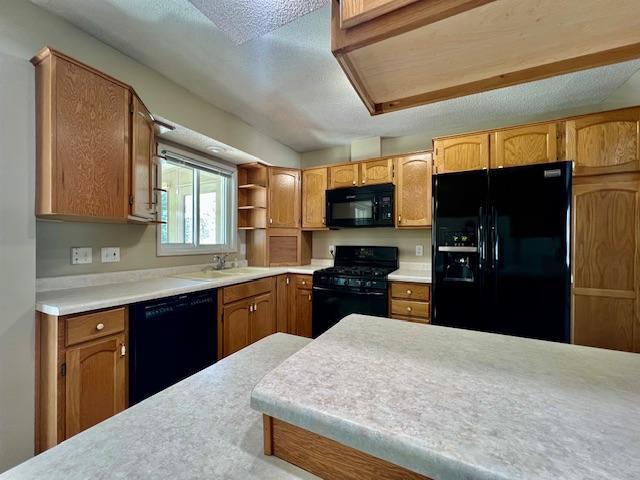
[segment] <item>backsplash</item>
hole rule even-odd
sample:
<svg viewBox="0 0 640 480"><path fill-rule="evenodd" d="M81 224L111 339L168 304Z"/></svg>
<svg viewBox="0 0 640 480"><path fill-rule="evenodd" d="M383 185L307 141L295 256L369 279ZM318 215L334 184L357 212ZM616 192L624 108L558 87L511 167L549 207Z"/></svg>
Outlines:
<svg viewBox="0 0 640 480"><path fill-rule="evenodd" d="M313 240L312 259L330 259L329 246L344 245L385 246L398 246L401 262L415 262L431 264L431 230L403 230L391 228L364 228L360 229L348 229L313 232ZM423 256L415 256L416 245L423 245Z"/></svg>
<svg viewBox="0 0 640 480"><path fill-rule="evenodd" d="M213 254L156 257L156 225L105 224L70 222L55 222L38 220L36 224L36 274L37 278L57 276L98 273L203 264L210 262ZM71 247L91 247L93 251L93 264L71 265ZM101 247L120 247L120 263L100 263L100 251ZM239 246L244 240L244 233L239 232ZM238 255L239 260L245 257Z"/></svg>

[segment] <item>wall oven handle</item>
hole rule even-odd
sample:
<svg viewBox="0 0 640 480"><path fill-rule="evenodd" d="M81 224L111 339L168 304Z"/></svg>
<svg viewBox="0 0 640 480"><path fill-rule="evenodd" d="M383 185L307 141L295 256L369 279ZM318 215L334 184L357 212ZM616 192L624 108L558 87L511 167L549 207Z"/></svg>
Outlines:
<svg viewBox="0 0 640 480"><path fill-rule="evenodd" d="M348 293L350 294L370 296L386 296L387 292L380 291L372 292L365 292L353 291L349 290ZM339 289L334 289L330 288L313 286L312 289L315 291L335 293L345 293L345 290Z"/></svg>

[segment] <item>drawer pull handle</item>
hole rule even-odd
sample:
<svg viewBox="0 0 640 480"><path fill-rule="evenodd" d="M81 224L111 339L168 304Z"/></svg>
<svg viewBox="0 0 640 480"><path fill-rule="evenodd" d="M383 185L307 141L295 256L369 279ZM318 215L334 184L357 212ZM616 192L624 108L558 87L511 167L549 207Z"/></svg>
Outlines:
<svg viewBox="0 0 640 480"><path fill-rule="evenodd" d="M356 181L355 180L351 182L353 183L351 184L356 185Z"/></svg>
<svg viewBox="0 0 640 480"><path fill-rule="evenodd" d="M363 179L361 183L364 184L366 183L366 180Z"/></svg>
<svg viewBox="0 0 640 480"><path fill-rule="evenodd" d="M406 291L407 295L412 295L412 290L409 289Z"/></svg>
<svg viewBox="0 0 640 480"><path fill-rule="evenodd" d="M98 323L96 326L96 330L100 331L104 329L104 327L105 327L103 323Z"/></svg>
<svg viewBox="0 0 640 480"><path fill-rule="evenodd" d="M412 312L412 307L408 306L410 307L407 307L407 312Z"/></svg>

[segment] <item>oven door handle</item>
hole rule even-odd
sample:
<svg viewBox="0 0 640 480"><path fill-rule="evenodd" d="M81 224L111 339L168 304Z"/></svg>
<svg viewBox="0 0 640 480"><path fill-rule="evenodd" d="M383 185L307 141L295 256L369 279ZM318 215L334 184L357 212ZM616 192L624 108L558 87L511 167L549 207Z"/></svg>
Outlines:
<svg viewBox="0 0 640 480"><path fill-rule="evenodd" d="M386 296L388 292L368 292L348 291L337 289L313 286L312 289L315 291L317 291L333 293L333 292L342 294L343 293L348 293L357 295L374 296Z"/></svg>

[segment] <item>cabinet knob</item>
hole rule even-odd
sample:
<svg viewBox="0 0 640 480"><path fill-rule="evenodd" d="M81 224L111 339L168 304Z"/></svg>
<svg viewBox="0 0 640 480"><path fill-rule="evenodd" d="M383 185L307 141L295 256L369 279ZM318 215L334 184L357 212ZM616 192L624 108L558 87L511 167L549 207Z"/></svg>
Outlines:
<svg viewBox="0 0 640 480"><path fill-rule="evenodd" d="M120 350L121 357L124 357L126 354L126 346L123 344L121 344L121 352Z"/></svg>
<svg viewBox="0 0 640 480"><path fill-rule="evenodd" d="M411 295L412 294L412 290L409 289L406 291L407 295Z"/></svg>
<svg viewBox="0 0 640 480"><path fill-rule="evenodd" d="M351 184L356 185L357 182L355 180L351 182L353 183Z"/></svg>
<svg viewBox="0 0 640 480"><path fill-rule="evenodd" d="M253 304L250 304L249 307L249 312L253 312Z"/></svg>
<svg viewBox="0 0 640 480"><path fill-rule="evenodd" d="M365 182L367 181L363 179L361 182L363 184L367 183Z"/></svg>
<svg viewBox="0 0 640 480"><path fill-rule="evenodd" d="M325 225L326 223L325 217L322 217L322 224Z"/></svg>
<svg viewBox="0 0 640 480"><path fill-rule="evenodd" d="M270 218L269 221L270 224L274 223L273 222L272 218Z"/></svg>
<svg viewBox="0 0 640 480"><path fill-rule="evenodd" d="M309 293L308 298L309 302L310 301L312 300L312 296L311 293Z"/></svg>
<svg viewBox="0 0 640 480"><path fill-rule="evenodd" d="M302 283L302 285L306 285L306 281L304 280L300 283Z"/></svg>
<svg viewBox="0 0 640 480"><path fill-rule="evenodd" d="M412 312L412 307L407 307L407 312Z"/></svg>
<svg viewBox="0 0 640 480"><path fill-rule="evenodd" d="M100 331L104 329L104 324L102 323L98 323L96 326L96 330Z"/></svg>
<svg viewBox="0 0 640 480"><path fill-rule="evenodd" d="M401 217L402 219L401 215L398 215L398 223L401 223Z"/></svg>
<svg viewBox="0 0 640 480"><path fill-rule="evenodd" d="M256 312L257 310L257 305L255 302L253 305L253 311Z"/></svg>

